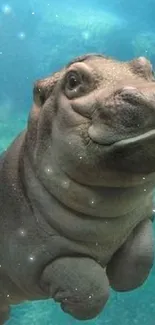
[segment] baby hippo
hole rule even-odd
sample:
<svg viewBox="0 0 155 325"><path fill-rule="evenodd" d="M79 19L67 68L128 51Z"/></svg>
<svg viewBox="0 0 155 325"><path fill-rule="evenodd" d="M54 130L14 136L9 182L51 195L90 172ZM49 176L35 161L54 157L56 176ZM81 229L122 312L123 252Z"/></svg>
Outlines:
<svg viewBox="0 0 155 325"><path fill-rule="evenodd" d="M129 291L141 286L147 278L153 265L152 200L155 183L155 81L151 64L143 56L128 62L122 62L97 54L89 54L77 58L60 71L34 85L34 102L29 118L27 127L1 156L0 167L0 222L1 226L0 245L0 324L4 324L5 320L9 318L9 306L27 300L52 298L61 305L62 310L81 320L94 318L102 311L108 299L110 287L117 291Z"/></svg>

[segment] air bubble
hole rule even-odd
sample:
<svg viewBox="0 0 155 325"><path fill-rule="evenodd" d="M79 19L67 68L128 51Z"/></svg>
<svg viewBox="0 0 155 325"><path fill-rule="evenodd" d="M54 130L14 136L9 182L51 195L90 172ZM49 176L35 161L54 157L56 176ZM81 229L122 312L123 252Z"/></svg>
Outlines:
<svg viewBox="0 0 155 325"><path fill-rule="evenodd" d="M23 32L19 32L17 36L20 40L24 40L26 36L27 35Z"/></svg>
<svg viewBox="0 0 155 325"><path fill-rule="evenodd" d="M91 199L89 202L90 205L93 206L94 206L96 202L95 201L94 199Z"/></svg>
<svg viewBox="0 0 155 325"><path fill-rule="evenodd" d="M29 256L29 260L32 261L36 260L35 259L35 257L33 256Z"/></svg>
<svg viewBox="0 0 155 325"><path fill-rule="evenodd" d="M53 173L53 169L49 166L46 166L45 169L46 174L48 174L48 175Z"/></svg>
<svg viewBox="0 0 155 325"><path fill-rule="evenodd" d="M87 31L83 31L82 34L82 36L84 40L89 40L91 36L90 32L86 30Z"/></svg>
<svg viewBox="0 0 155 325"><path fill-rule="evenodd" d="M26 230L21 228L19 229L18 230L19 235L23 237L26 236Z"/></svg>

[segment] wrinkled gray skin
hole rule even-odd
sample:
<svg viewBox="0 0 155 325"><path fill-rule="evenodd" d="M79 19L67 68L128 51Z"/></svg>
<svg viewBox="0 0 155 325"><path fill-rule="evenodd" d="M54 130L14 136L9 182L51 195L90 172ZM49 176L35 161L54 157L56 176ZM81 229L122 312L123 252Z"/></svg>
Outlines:
<svg viewBox="0 0 155 325"><path fill-rule="evenodd" d="M34 87L34 102L30 115L27 130L20 135L2 156L0 171L0 222L1 226L0 247L0 325L9 315L9 305L19 303L24 300L43 299L50 297L61 304L63 310L78 319L89 319L94 317L102 310L108 299L110 286L117 291L127 291L139 287L147 278L153 263L152 206L152 193L155 183L155 84L151 64L143 57L125 63L106 58L100 55L87 55L76 60L59 72L48 78L37 82Z"/></svg>

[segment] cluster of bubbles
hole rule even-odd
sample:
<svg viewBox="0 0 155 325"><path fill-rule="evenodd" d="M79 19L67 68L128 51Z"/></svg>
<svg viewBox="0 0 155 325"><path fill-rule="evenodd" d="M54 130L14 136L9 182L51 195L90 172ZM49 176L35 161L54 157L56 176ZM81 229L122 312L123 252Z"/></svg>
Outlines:
<svg viewBox="0 0 155 325"><path fill-rule="evenodd" d="M8 16L13 14L13 10L11 6L8 4L4 4L1 6L1 10L0 10L2 14ZM26 34L22 31L21 31L17 34L17 38L20 40L24 40L26 38ZM33 12L32 14L34 14Z"/></svg>

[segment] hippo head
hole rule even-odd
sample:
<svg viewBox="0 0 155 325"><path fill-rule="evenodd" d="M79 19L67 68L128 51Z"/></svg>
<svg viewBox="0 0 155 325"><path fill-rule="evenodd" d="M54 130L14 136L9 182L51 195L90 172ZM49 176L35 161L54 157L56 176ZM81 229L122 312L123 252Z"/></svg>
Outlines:
<svg viewBox="0 0 155 325"><path fill-rule="evenodd" d="M27 136L28 150L39 175L55 165L73 180L86 185L96 185L117 186L123 183L123 186L140 183L155 172L155 81L151 64L146 58L141 57L128 62L122 62L100 55L89 54L75 59L63 69L52 76L37 82L34 87L34 104L30 114Z"/></svg>

